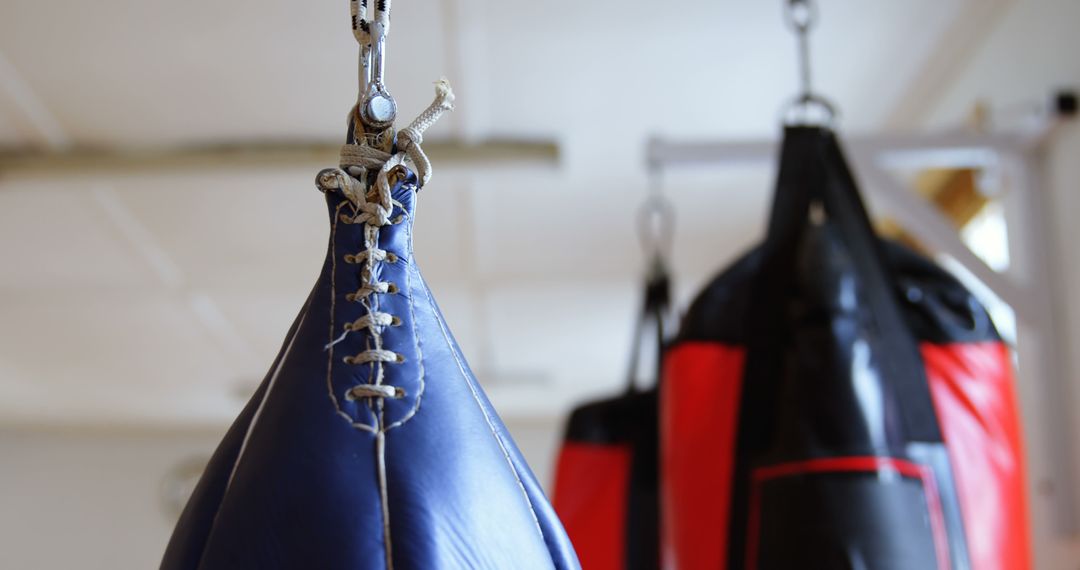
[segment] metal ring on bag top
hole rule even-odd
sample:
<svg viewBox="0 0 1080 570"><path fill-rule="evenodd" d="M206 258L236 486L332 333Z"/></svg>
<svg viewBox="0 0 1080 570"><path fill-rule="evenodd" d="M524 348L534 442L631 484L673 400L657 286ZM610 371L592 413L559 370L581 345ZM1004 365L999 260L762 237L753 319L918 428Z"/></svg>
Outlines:
<svg viewBox="0 0 1080 570"><path fill-rule="evenodd" d="M785 20L792 29L800 33L804 33L808 31L817 24L818 16L817 4L811 0L789 0L785 12Z"/></svg>
<svg viewBox="0 0 1080 570"><path fill-rule="evenodd" d="M839 114L834 104L826 98L812 93L796 96L781 109L781 120L783 124L788 126L811 125L833 127Z"/></svg>

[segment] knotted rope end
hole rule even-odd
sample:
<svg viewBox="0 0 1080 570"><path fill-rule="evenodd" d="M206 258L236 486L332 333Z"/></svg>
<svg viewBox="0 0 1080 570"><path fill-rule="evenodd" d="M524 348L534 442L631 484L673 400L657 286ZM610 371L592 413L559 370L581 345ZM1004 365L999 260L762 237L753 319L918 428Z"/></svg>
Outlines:
<svg viewBox="0 0 1080 570"><path fill-rule="evenodd" d="M453 110L455 98L451 85L448 79L444 77L435 82L436 94L436 100L435 100L439 107L448 110Z"/></svg>

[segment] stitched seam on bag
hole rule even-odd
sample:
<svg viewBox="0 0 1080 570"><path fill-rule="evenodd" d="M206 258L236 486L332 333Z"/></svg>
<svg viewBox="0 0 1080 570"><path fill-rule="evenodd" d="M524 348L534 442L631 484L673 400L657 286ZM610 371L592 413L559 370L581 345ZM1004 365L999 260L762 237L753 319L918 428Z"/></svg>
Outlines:
<svg viewBox="0 0 1080 570"><path fill-rule="evenodd" d="M258 421L286 362L307 316L308 311L306 309L300 319L293 337L289 341L287 346L272 374L259 405L253 415L243 440L226 485L225 492L227 493L238 470L252 434L257 426Z"/></svg>
<svg viewBox="0 0 1080 570"><path fill-rule="evenodd" d="M342 209L350 202L342 201L335 209L331 226L330 247L331 272L330 285L330 294L329 329L328 338L330 342L327 347L327 367L326 378L327 390L334 407L336 413L342 417L354 427L374 434L377 430L374 426L358 421L342 408L339 400L334 391L333 380L334 349L336 296L337 250L336 238ZM374 415L369 406L357 406L365 408ZM377 418L373 416L373 421L378 422Z"/></svg>
<svg viewBox="0 0 1080 570"><path fill-rule="evenodd" d="M418 386L415 403L409 412L401 419L387 426L383 431L388 431L394 428L399 427L411 419L419 412L422 400L426 387L426 369L424 365L421 343L417 322L415 304L412 293L412 273L415 269L414 262L415 258L412 243L412 222L410 215L407 235L409 247L409 257L405 267L406 287L404 292L407 300L412 321L412 328L417 360L418 374Z"/></svg>
<svg viewBox="0 0 1080 570"><path fill-rule="evenodd" d="M546 545L544 534L537 514L523 482L515 467L505 444L499 435L490 416L484 408L476 388L470 378L450 339L448 331L439 315L433 299L422 277L417 275L423 284L435 319L462 376L489 429L496 441L525 500L539 535Z"/></svg>

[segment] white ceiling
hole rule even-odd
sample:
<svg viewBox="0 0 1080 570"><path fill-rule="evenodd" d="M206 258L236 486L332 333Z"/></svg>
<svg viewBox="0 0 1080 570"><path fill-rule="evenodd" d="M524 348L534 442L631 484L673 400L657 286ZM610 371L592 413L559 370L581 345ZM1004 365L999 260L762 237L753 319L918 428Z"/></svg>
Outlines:
<svg viewBox="0 0 1080 570"><path fill-rule="evenodd" d="M420 110L431 96L430 82L445 74L457 83L462 98L459 111L444 127L472 134L548 134L562 138L587 137L589 145L625 135L659 131L706 135L772 132L778 107L795 87L794 41L782 22L780 1L758 2L683 0L658 7L654 2L606 0L580 3L564 13L551 9L549 4L519 0L427 0L396 3L387 78L405 114ZM5 88L4 115L21 127L21 142L37 144L52 137L84 144L117 145L169 144L271 137L285 139L336 137L355 91L355 43L347 29L346 0L312 2L239 0L231 1L102 0L98 2L6 0L0 10L0 74ZM939 46L943 35L976 0L910 0L903 2L821 0L822 19L812 39L817 85L841 105L849 128L875 127L882 121ZM27 106L46 118L19 119Z"/></svg>
<svg viewBox="0 0 1080 570"><path fill-rule="evenodd" d="M623 372L641 265L633 214L645 189L641 160L645 139L654 132L684 137L764 136L776 131L778 109L795 88L794 43L781 20L780 2L688 1L664 3L593 1L556 12L549 4L519 0L395 2L388 80L406 119L431 99L431 81L445 74L455 83L459 105L432 137L546 139L561 145L558 168L484 172L442 171L421 195L416 253L468 356L506 415L552 415L583 395L616 389ZM263 372L317 272L326 238L325 214L311 180L322 163L257 169L224 167L20 176L0 177L0 422L182 424L227 422ZM244 141L336 140L355 94L355 45L347 27L347 2L102 0L98 2L5 0L0 8L0 146L48 150L85 147L142 148ZM849 131L897 126L897 111L924 90L928 70L953 56L952 37L980 0L821 1L822 22L813 37L816 83L840 104ZM667 190L679 210L676 255L681 300L756 236L768 196L768 172L668 173Z"/></svg>

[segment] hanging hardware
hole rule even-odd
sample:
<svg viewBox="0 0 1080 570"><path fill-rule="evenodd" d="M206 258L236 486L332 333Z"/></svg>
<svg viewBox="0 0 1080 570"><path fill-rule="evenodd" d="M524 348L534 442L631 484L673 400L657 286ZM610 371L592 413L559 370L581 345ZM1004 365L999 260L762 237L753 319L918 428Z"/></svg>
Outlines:
<svg viewBox="0 0 1080 570"><path fill-rule="evenodd" d="M377 0L373 17L368 19L368 0L350 0L350 8L354 35L359 45L359 86L357 108L357 115L368 131L380 131L391 126L396 118L397 110L396 103L384 84L386 40L389 30L390 0Z"/></svg>
<svg viewBox="0 0 1080 570"><path fill-rule="evenodd" d="M655 379L660 377L660 356L670 328L671 281L667 261L670 257L673 240L675 213L673 205L663 193L662 169L651 161L648 165L648 187L647 194L638 211L638 235L643 251L646 263L644 295L641 308L634 329L630 363L627 373L627 383L626 394L635 394L644 391L638 386L643 346L648 343L655 347Z"/></svg>
<svg viewBox="0 0 1080 570"><path fill-rule="evenodd" d="M396 102L386 89L384 81L385 66L386 26L379 22L372 22L370 26L371 43L368 52L369 62L367 66L370 74L367 83L367 90L363 94L360 103L361 118L366 126L373 128L385 128L392 125L396 117L397 109Z"/></svg>
<svg viewBox="0 0 1080 570"><path fill-rule="evenodd" d="M809 32L817 25L818 15L816 3L812 0L786 0L785 21L796 35L797 41L800 93L784 107L783 120L785 124L804 124L813 123L815 114L822 116L819 122L829 125L834 121L838 113L831 101L815 93L812 86L812 70L809 43Z"/></svg>
<svg viewBox="0 0 1080 570"><path fill-rule="evenodd" d="M648 273L650 277L666 273L666 259L670 256L673 240L675 213L673 205L665 196L663 192L662 172L658 166L650 165L648 169L649 187L647 197L638 209L638 237L648 264Z"/></svg>

